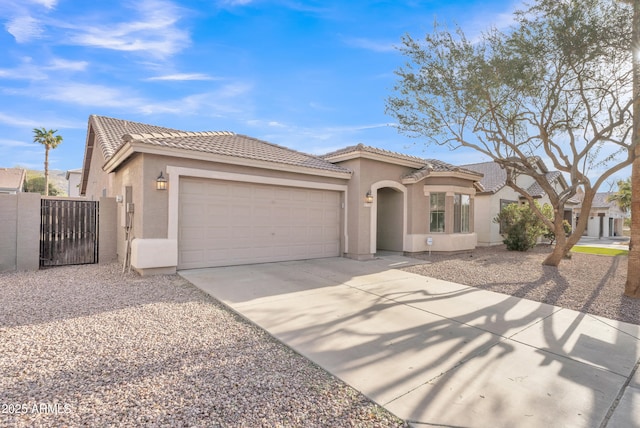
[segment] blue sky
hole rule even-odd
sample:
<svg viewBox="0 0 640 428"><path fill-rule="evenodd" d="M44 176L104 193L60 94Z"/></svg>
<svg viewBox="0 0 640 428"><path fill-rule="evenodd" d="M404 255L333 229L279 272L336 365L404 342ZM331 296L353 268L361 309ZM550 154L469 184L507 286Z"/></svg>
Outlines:
<svg viewBox="0 0 640 428"><path fill-rule="evenodd" d="M42 170L45 150L31 140L33 127L56 128L65 141L50 154L50 169L81 168L89 114L97 114L191 131L229 130L313 154L321 154L357 143L458 164L484 160L472 151L452 151L438 147L426 147L422 141L398 134L383 107L395 81L394 71L405 62L395 48L404 33L419 37L431 30L435 18L442 23L458 23L471 37L492 25L506 27L519 1L455 1L417 0L413 1L195 0L132 0L128 1L80 0L0 0L0 47L0 167L23 166Z"/></svg>

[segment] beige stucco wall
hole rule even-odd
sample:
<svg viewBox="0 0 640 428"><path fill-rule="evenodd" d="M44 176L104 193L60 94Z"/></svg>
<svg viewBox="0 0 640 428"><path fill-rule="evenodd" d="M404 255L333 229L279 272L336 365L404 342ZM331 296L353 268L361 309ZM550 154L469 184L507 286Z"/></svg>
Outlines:
<svg viewBox="0 0 640 428"><path fill-rule="evenodd" d="M377 250L400 249L405 252L442 251L461 251L475 248L477 239L473 224L474 203L473 198L475 191L472 180L449 177L430 177L413 184L402 184L402 177L415 170L413 168L365 158L354 158L339 164L354 171L354 175L349 184L348 218L349 241L347 256L358 259L372 258ZM429 207L426 189L435 187L440 191L469 193L472 197L471 206L470 233L453 234L453 194L447 198L447 212L451 219L446 222L448 231L434 239L429 230ZM363 201L368 190L372 190L374 202L370 204ZM430 248L426 240L431 236L433 244ZM392 231L402 230L400 236ZM402 206L402 212L398 211L398 206ZM403 222L403 229L398 225ZM403 242L398 244L399 237ZM392 205L387 207L381 205Z"/></svg>
<svg viewBox="0 0 640 428"><path fill-rule="evenodd" d="M89 200L99 200L99 198L104 196L108 197L113 195L109 194L110 184L110 178L108 174L101 169L105 161L100 149L96 147L93 151L91 162L91 167L89 173L85 194L84 196Z"/></svg>
<svg viewBox="0 0 640 428"><path fill-rule="evenodd" d="M99 203L99 242L98 254L99 263L110 263L117 260L117 204L115 198L100 198Z"/></svg>
<svg viewBox="0 0 640 428"><path fill-rule="evenodd" d="M40 203L40 195L35 193L18 193L11 195L0 195L0 271L25 270L38 270L39 266Z"/></svg>
<svg viewBox="0 0 640 428"><path fill-rule="evenodd" d="M373 235L378 233L377 224L372 225L372 219L376 220L378 213L378 203L379 199L377 193L378 188L383 189L395 184L393 192L403 191L402 198L408 201L409 192L407 187L401 184L401 177L412 171L412 168L402 166L364 158L357 158L340 162L339 165L354 171L352 179L348 183L348 233L349 237L348 241L347 256L356 259L368 259L374 256L376 242L372 243ZM398 244L388 239L398 239L384 236L382 246L390 244L394 249ZM374 202L370 204L365 202L365 194L371 190L374 194ZM401 196L397 193L392 201L399 204ZM407 207L406 218L406 229L410 228L408 220L409 216ZM380 214L391 212L382 210ZM396 218L396 223L404 219ZM399 227L395 222L394 230Z"/></svg>
<svg viewBox="0 0 640 428"><path fill-rule="evenodd" d="M431 180L426 179L423 189L424 193L427 198L425 202L427 206L425 221L427 230L426 234L413 234L410 238L411 251L417 252L422 251L447 252L466 251L474 249L477 245L477 238L475 220L476 205L475 196L475 189L471 180L453 180L449 181L441 177ZM445 193L445 209L444 232L429 232L430 193ZM469 232L454 233L454 200L455 194L470 195Z"/></svg>
<svg viewBox="0 0 640 428"><path fill-rule="evenodd" d="M126 249L125 231L126 217L126 188L131 187L131 200L134 205L132 239L168 239L168 218L169 190L162 191L156 189L156 180L161 171L168 182L167 187L178 186L178 178L168 173L167 167L192 169L197 170L216 171L267 177L283 178L318 183L344 184L347 180L338 178L324 177L285 171L281 171L212 162L199 160L138 153L134 155L129 159L114 172L110 190L107 194L117 197L121 196L122 202L117 203L117 237L118 259L122 262Z"/></svg>
<svg viewBox="0 0 640 428"><path fill-rule="evenodd" d="M273 170L190 159L138 153L133 155L114 172L111 179L95 180L96 183L107 183L109 196L121 196L122 201L117 204L117 239L118 256L121 261L126 247L124 229L126 217L126 188L131 187L131 200L134 206L132 238L143 239L168 239L169 226L169 191L158 191L155 187L156 179L162 170L170 188L177 185L177 178L171 176L167 169L190 169L249 175L346 186L347 190L343 194L346 219L342 236L346 256L358 259L372 258L377 248L412 252L427 251L429 209L425 186L449 186L453 189L466 188L474 194L473 183L469 180L447 177L430 177L417 183L405 185L401 184L402 177L415 170L409 167L372 159L360 158L343 161L340 165L353 171L352 179L323 177L295 172ZM456 251L474 248L477 238L473 232L466 234L457 234L450 239L437 239L439 251ZM374 204L365 203L365 195L370 189L374 192ZM389 230L379 228L377 221L379 215ZM447 207L452 210L453 198L447 201ZM386 201L385 206L378 206L378 201ZM472 215L475 204L472 199Z"/></svg>

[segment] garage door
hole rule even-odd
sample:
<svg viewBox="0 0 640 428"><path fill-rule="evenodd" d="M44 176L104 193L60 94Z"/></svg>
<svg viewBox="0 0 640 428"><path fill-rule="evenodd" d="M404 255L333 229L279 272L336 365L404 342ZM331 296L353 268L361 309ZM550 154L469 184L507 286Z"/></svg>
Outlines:
<svg viewBox="0 0 640 428"><path fill-rule="evenodd" d="M336 191L298 188L207 179L181 178L179 201L179 256L178 269L184 269L340 256L340 193Z"/></svg>

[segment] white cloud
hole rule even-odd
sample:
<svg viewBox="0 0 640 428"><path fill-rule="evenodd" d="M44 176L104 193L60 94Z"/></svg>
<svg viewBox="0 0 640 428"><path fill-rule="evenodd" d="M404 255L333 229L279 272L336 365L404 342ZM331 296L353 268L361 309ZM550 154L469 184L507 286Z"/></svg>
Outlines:
<svg viewBox="0 0 640 428"><path fill-rule="evenodd" d="M174 74L152 77L144 80L151 81L198 81L221 80L215 77L200 73L178 73Z"/></svg>
<svg viewBox="0 0 640 428"><path fill-rule="evenodd" d="M245 122L257 131L252 131L258 138L308 153L319 155L327 153L347 146L356 144L364 139L369 142L367 136L368 131L383 128L388 128L388 124L384 123L355 125L308 127L284 124L280 122L255 119ZM280 126L271 126L275 122Z"/></svg>
<svg viewBox="0 0 640 428"><path fill-rule="evenodd" d="M223 0L219 2L220 5L225 6L232 6L230 7L239 6L244 6L249 4L253 2L253 0Z"/></svg>
<svg viewBox="0 0 640 428"><path fill-rule="evenodd" d="M375 41L370 39L364 38L346 38L345 43L350 46L376 52L395 52L396 50L393 43L389 42Z"/></svg>
<svg viewBox="0 0 640 428"><path fill-rule="evenodd" d="M23 141L4 139L0 139L0 147L12 149L17 148L28 147L32 147L32 143L27 142Z"/></svg>
<svg viewBox="0 0 640 428"><path fill-rule="evenodd" d="M35 119L11 115L0 112L0 123L18 128L33 128L45 126L46 128L61 129L84 129L87 125L84 123L79 123L71 122L65 119L45 118L39 116ZM35 116L38 113L34 113ZM6 141L10 140L1 140Z"/></svg>
<svg viewBox="0 0 640 428"><path fill-rule="evenodd" d="M31 0L33 3L41 5L47 8L48 9L54 9L58 2L58 0Z"/></svg>
<svg viewBox="0 0 640 428"><path fill-rule="evenodd" d="M39 20L27 15L23 15L11 19L5 24L5 28L15 39L17 43L26 43L41 37L43 30L42 26Z"/></svg>
<svg viewBox="0 0 640 428"><path fill-rule="evenodd" d="M139 106L140 111L146 114L152 114L165 113L185 115L186 114L206 114L212 116L225 116L237 114L245 112L250 104L246 99L252 88L252 84L241 82L225 85L215 91L195 94L191 95L175 100L166 100L161 102L147 103Z"/></svg>
<svg viewBox="0 0 640 428"><path fill-rule="evenodd" d="M36 88L31 90L29 94L42 99L54 100L59 102L85 106L124 107L136 106L140 104L141 100L132 95L130 91L93 84L73 83L62 83L43 88Z"/></svg>
<svg viewBox="0 0 640 428"><path fill-rule="evenodd" d="M5 79L26 80L42 80L47 79L47 75L43 73L37 69L32 67L26 67L22 66L14 69L0 69L0 77Z"/></svg>
<svg viewBox="0 0 640 428"><path fill-rule="evenodd" d="M54 58L49 64L46 68L52 70L61 70L78 71L82 71L86 70L86 69L89 64L87 61L73 61L67 60L60 58Z"/></svg>
<svg viewBox="0 0 640 428"><path fill-rule="evenodd" d="M179 8L172 3L160 0L146 0L135 3L135 9L138 15L138 19L119 23L92 23L80 26L67 26L77 32L71 36L69 42L74 44L112 50L134 52L138 52L158 58L163 58L173 55L191 43L188 32L179 28L177 24L181 16Z"/></svg>
<svg viewBox="0 0 640 428"><path fill-rule="evenodd" d="M39 65L34 63L32 58L28 57L22 57L20 65L12 69L0 69L0 77L5 79L26 80L45 80L50 77L45 71L84 71L88 67L89 63L85 61L71 61L59 58L55 58L49 61L48 65Z"/></svg>
<svg viewBox="0 0 640 428"><path fill-rule="evenodd" d="M40 123L34 120L20 117L11 116L0 112L0 123L4 123L4 124L19 128L29 127L30 128L41 126Z"/></svg>

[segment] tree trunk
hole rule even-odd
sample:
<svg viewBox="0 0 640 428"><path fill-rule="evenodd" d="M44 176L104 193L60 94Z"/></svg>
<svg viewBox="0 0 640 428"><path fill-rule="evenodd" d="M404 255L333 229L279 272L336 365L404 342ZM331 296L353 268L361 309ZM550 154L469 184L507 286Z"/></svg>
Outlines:
<svg viewBox="0 0 640 428"><path fill-rule="evenodd" d="M45 152L44 173L44 196L48 196L49 192L48 181L49 176L48 171L48 164L49 146L45 144Z"/></svg>
<svg viewBox="0 0 640 428"><path fill-rule="evenodd" d="M557 267L560 263L565 257L568 252L564 247L564 246L559 246L557 242L551 254L546 257L542 264L546 266L550 266Z"/></svg>
<svg viewBox="0 0 640 428"><path fill-rule="evenodd" d="M633 6L632 43L633 57L633 126L632 141L635 146L634 153L635 157L632 166L631 188L632 192L631 203L631 237L629 249L627 272L627 280L625 286L624 294L629 297L640 298L640 61L638 57L638 51L640 48L640 0L634 0Z"/></svg>
<svg viewBox="0 0 640 428"><path fill-rule="evenodd" d="M636 147L635 154L635 158L632 169L632 191L631 214L631 237L629 249L627 272L627 278L624 293L627 297L640 298L640 147ZM640 114L640 109L634 115L634 122L636 122L635 116ZM637 133L637 129L634 124L634 133Z"/></svg>
<svg viewBox="0 0 640 428"><path fill-rule="evenodd" d="M562 210L557 210L555 213L554 224L555 246L551 254L545 258L542 264L548 266L552 266L557 267L566 256L575 242L571 243L571 240L566 238L564 227L564 217L559 214L564 209L562 206Z"/></svg>

